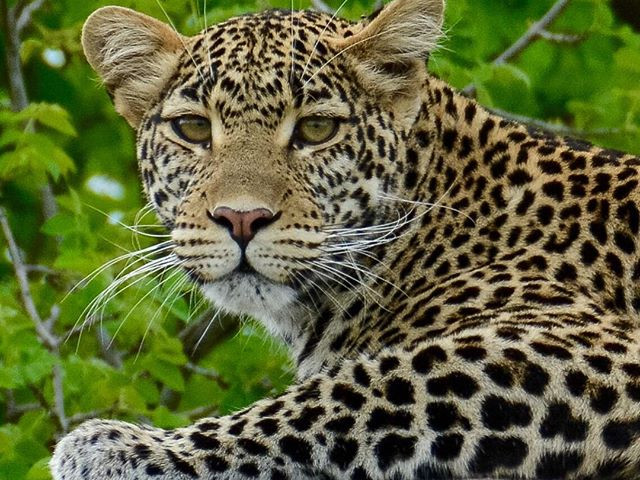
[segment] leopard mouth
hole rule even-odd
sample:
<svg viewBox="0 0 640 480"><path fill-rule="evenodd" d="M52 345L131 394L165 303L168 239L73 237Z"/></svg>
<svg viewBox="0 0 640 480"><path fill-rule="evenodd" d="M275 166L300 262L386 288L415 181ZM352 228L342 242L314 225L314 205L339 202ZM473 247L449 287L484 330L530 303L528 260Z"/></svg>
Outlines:
<svg viewBox="0 0 640 480"><path fill-rule="evenodd" d="M276 283L249 266L240 268L240 264L237 268L216 280L200 283L200 289L205 297L216 306L229 313L243 316L247 315L261 321L273 334L279 334L290 330L291 326L284 328L283 322L293 317L293 306L298 295L297 291L291 287L283 284Z"/></svg>

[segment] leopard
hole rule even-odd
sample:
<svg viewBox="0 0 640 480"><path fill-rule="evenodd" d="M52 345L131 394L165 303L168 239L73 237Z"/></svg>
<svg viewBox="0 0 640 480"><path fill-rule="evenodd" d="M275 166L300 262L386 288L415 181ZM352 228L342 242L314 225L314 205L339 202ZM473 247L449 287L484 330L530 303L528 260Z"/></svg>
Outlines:
<svg viewBox="0 0 640 480"><path fill-rule="evenodd" d="M495 114L428 71L428 61L443 36L444 0L394 0L369 16L353 22L315 10L272 10L234 17L187 38L162 21L122 7L103 7L88 17L81 36L85 55L102 80L117 110L135 130L140 173L145 193L172 237L172 258L214 305L228 313L252 316L287 345L296 367L296 381L283 393L226 416L203 418L188 426L168 430L110 419L89 419L59 441L50 463L54 480L321 479L640 479L640 192L640 158L575 139L558 136Z"/></svg>

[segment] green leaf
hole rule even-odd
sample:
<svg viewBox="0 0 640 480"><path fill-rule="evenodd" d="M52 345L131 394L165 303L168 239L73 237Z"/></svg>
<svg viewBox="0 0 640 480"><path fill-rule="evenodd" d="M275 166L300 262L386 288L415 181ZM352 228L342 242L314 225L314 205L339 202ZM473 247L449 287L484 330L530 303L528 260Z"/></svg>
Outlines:
<svg viewBox="0 0 640 480"><path fill-rule="evenodd" d="M75 129L71 123L69 115L67 111L59 105L46 103L31 103L23 110L16 115L16 119L20 121L35 120L41 124L46 126L66 135L74 136L77 134Z"/></svg>
<svg viewBox="0 0 640 480"><path fill-rule="evenodd" d="M169 388L175 391L180 392L184 391L185 386L183 377L179 367L169 362L161 360L158 360L151 356L145 358L144 366L152 376L163 383Z"/></svg>
<svg viewBox="0 0 640 480"><path fill-rule="evenodd" d="M50 456L46 456L37 461L31 468L27 473L25 480L51 480L51 475L49 466Z"/></svg>

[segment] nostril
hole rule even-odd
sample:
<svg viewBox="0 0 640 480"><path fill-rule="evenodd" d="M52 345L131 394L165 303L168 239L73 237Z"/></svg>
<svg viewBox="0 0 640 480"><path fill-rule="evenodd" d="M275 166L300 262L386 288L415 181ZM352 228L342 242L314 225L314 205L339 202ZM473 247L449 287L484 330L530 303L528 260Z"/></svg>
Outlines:
<svg viewBox="0 0 640 480"><path fill-rule="evenodd" d="M253 235L259 230L271 224L277 220L280 216L282 212L278 212L275 216L269 210L265 209L257 209L254 214L255 218L252 220L250 216L249 230Z"/></svg>
<svg viewBox="0 0 640 480"><path fill-rule="evenodd" d="M232 221L226 216L222 213L217 211L221 209L216 209L213 213L207 209L207 217L215 223L227 229L233 233L234 225Z"/></svg>
<svg viewBox="0 0 640 480"><path fill-rule="evenodd" d="M276 221L280 216L280 212L275 215L269 210L265 208L260 208L247 211L239 211L226 207L217 207L213 212L207 211L208 218L217 224L227 229L230 233L232 238L244 249L251 240L257 231Z"/></svg>

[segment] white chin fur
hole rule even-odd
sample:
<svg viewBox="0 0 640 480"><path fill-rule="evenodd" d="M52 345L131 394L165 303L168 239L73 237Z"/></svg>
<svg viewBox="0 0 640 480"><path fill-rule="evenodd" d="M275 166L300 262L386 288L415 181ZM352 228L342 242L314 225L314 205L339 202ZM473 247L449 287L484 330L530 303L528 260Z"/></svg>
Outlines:
<svg viewBox="0 0 640 480"><path fill-rule="evenodd" d="M254 274L232 273L222 280L206 284L201 287L203 294L216 306L230 313L240 315L248 315L260 321L271 333L288 341L297 336L300 331L302 318L298 313L294 303L296 296L295 290L290 287L274 283L265 278Z"/></svg>

